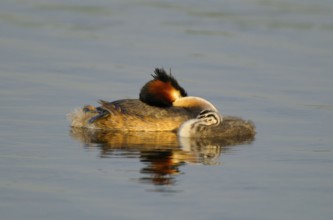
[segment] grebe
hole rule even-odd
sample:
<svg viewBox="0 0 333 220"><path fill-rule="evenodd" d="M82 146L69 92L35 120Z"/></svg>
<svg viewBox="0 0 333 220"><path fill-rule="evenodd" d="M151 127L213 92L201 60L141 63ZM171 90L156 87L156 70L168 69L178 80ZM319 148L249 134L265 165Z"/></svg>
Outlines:
<svg viewBox="0 0 333 220"><path fill-rule="evenodd" d="M171 73L167 74L164 69L160 69L156 68L154 74L152 75L153 79L145 84L140 91L139 99L126 99L110 102L99 100L101 106L97 107L87 105L82 108L74 110L68 117L72 127L76 127L94 129L132 131L178 131L178 136L189 137L211 137L220 136L221 134L215 133L215 130L219 132L226 133L223 129L229 128L227 132L239 130L239 126L235 127L229 126L230 123L225 124L222 116L213 104L203 98L187 96L187 92L181 87ZM254 133L254 128L253 124L238 118L234 118L239 125L251 124L249 133ZM239 131L238 133L234 135L239 135Z"/></svg>
<svg viewBox="0 0 333 220"><path fill-rule="evenodd" d="M183 123L178 130L178 136L188 138L194 137L199 138L208 138L229 139L234 140L232 141L253 139L256 133L254 122L250 121L243 120L242 118L231 116L224 116L222 122L218 112L210 111L203 110L195 119L191 119Z"/></svg>

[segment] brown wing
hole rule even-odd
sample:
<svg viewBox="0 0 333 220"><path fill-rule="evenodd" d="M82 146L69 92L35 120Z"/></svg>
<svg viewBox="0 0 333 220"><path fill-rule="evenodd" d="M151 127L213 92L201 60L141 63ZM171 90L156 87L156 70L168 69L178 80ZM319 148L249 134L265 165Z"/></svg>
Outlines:
<svg viewBox="0 0 333 220"><path fill-rule="evenodd" d="M96 109L100 112L100 116L95 117L95 124L99 127L103 129L114 129L137 130L173 130L177 129L180 125L182 123L190 118L196 117L196 115L181 107L157 107L148 105L137 99L125 99L112 102L108 102L101 100L98 102L102 105Z"/></svg>
<svg viewBox="0 0 333 220"><path fill-rule="evenodd" d="M105 110L110 113L108 114L115 115L121 114L124 115L128 115L145 118L146 117L153 117L157 118L170 117L170 118L178 116L183 116L183 117L187 116L191 113L184 108L180 107L157 107L149 105L148 105L137 99L123 99L125 100L120 100L112 102L108 102L101 100L98 102L102 105L101 106L100 108ZM194 118L197 115L193 115Z"/></svg>

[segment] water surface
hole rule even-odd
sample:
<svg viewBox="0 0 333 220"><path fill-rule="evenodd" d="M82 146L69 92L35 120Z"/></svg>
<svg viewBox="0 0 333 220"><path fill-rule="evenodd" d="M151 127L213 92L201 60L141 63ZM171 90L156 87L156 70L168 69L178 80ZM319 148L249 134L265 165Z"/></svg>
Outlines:
<svg viewBox="0 0 333 220"><path fill-rule="evenodd" d="M195 1L74 1L3 0L0 4L0 174L0 211L3 219L154 219L268 219L331 219L333 200L333 137L333 73L333 3L327 0L311 1L307 0ZM103 135L98 138L70 129L65 115L76 107L95 103L99 99L112 100L138 97L139 88L148 80L155 67L170 69L189 94L209 99L223 114L240 116L256 122L257 134L255 139L236 143L207 141L203 142L181 142L173 133L145 135Z"/></svg>

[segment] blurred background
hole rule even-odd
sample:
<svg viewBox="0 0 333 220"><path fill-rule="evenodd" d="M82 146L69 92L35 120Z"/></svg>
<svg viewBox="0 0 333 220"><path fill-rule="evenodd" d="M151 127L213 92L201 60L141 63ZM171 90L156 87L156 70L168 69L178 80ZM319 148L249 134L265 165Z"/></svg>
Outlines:
<svg viewBox="0 0 333 220"><path fill-rule="evenodd" d="M0 5L0 209L2 219L149 219L290 219L310 219L327 220L332 218L333 192L333 125L333 2L329 0L209 0L205 1L173 0L156 1L142 0L94 0L1 0ZM98 99L113 100L138 97L141 86L150 79L155 66L170 70L189 94L210 100L223 114L239 116L254 121L258 130L254 141L243 143L233 143L231 147L218 143L192 143L185 147L173 136L139 138L134 140L127 137L114 140L92 140L81 134L77 136L69 127L66 114L75 108L87 104L95 104Z"/></svg>

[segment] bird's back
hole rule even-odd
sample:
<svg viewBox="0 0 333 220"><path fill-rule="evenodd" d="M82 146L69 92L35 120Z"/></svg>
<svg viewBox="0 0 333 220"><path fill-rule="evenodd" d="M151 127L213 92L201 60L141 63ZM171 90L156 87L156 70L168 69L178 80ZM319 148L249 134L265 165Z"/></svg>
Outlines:
<svg viewBox="0 0 333 220"><path fill-rule="evenodd" d="M94 128L110 130L133 130L140 131L138 130L147 131L169 131L176 130L182 123L191 118L197 117L197 112L190 111L182 107L157 107L146 104L137 99L125 99L117 101L109 102L101 101L101 106L94 111L88 111L89 117L83 117L86 125L82 127L92 127L88 124L93 124Z"/></svg>

